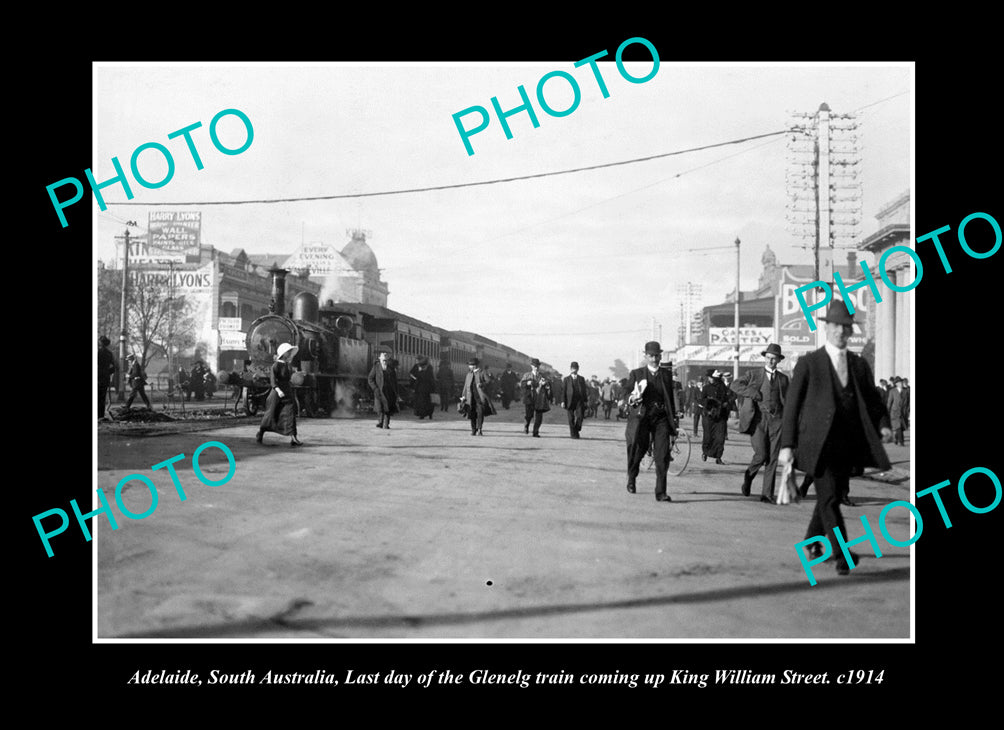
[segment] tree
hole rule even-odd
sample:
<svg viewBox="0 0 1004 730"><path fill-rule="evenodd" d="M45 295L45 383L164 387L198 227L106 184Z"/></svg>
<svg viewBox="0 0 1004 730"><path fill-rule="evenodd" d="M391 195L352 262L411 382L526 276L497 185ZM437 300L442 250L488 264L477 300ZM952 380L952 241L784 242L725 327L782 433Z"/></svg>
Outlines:
<svg viewBox="0 0 1004 730"><path fill-rule="evenodd" d="M630 373L630 370L622 360L616 358L614 365L608 368L611 372L614 379L619 380L629 377Z"/></svg>
<svg viewBox="0 0 1004 730"><path fill-rule="evenodd" d="M121 327L120 320L121 283L122 277L121 271L108 270L99 262L98 272L97 331L96 336L106 335L112 342L112 347L116 348Z"/></svg>
<svg viewBox="0 0 1004 730"><path fill-rule="evenodd" d="M158 273L140 271L131 276L127 296L128 344L131 350L139 355L144 368L155 354L167 357L169 352L176 352L194 346L196 339L196 323L193 314L194 306L182 295L173 295L170 277Z"/></svg>

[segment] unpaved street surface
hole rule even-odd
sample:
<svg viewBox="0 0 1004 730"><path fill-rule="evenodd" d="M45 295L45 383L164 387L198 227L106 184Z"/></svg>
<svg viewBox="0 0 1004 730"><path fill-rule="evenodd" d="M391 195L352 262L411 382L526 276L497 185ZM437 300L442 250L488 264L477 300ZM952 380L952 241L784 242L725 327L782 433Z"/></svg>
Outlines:
<svg viewBox="0 0 1004 730"><path fill-rule="evenodd" d="M816 567L817 586L810 586L793 546L803 539L816 496L790 507L760 504L760 474L749 498L740 496L741 475L752 454L748 438L730 430L723 466L701 460L698 440L684 475L670 478L671 504L654 501L654 472L642 472L635 496L626 493L624 421L587 419L580 440L570 440L563 410L546 413L541 439L523 434L521 409L486 419L484 437L471 437L467 420L438 412L430 423L405 414L381 431L370 418L300 420L301 448L290 448L286 438L266 433L264 445L255 444L255 420L208 430L147 435L102 429L98 446L98 484L113 506L120 529L112 531L104 515L91 520L98 523L98 638L407 638L558 639L910 638L910 549L882 545L883 558L876 559L865 542L853 549L864 557L848 577L837 576L831 563ZM909 483L854 479L850 494L859 506L842 508L851 538L862 535L861 514L877 529L880 510L889 502L909 498ZM228 483L215 487L203 485L192 471L192 453L206 441L222 441L235 454L236 472ZM145 474L157 485L158 505L148 517L136 521L122 516L115 504L115 485L131 474ZM135 514L148 510L152 495L140 480L129 480L122 489L123 504ZM220 449L208 448L199 459L206 478L225 478L228 463ZM895 509L886 520L893 537L908 539L907 510ZM150 467L183 452L175 467L187 499L182 502L167 470ZM908 448L888 446L898 472L908 473Z"/></svg>

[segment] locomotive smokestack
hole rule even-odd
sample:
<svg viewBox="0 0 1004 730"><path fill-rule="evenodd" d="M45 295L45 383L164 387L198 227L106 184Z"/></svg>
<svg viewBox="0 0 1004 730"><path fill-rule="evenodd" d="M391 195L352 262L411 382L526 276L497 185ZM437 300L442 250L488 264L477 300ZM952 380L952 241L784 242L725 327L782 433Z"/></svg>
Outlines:
<svg viewBox="0 0 1004 730"><path fill-rule="evenodd" d="M282 316L286 315L284 298L285 290L285 278L288 273L288 270L274 266L268 270L272 277L272 290L271 294L274 304L274 312Z"/></svg>

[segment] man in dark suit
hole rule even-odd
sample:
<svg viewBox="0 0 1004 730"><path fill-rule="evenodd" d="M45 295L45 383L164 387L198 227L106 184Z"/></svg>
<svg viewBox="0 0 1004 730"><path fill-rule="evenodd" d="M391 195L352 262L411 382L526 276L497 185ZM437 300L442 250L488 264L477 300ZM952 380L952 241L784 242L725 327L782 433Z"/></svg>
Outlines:
<svg viewBox="0 0 1004 730"><path fill-rule="evenodd" d="M826 345L801 358L794 369L784 408L779 464L786 465L794 460L796 467L814 477L817 499L805 539L820 536L827 539L836 563L837 574L846 575L852 567L844 557L834 533L837 527L846 540L847 534L840 510L840 502L848 490L850 474L860 474L867 465L887 470L890 465L882 443L890 441L892 436L887 410L875 385L872 372L866 360L847 350L848 339L852 333L853 317L842 300L831 304L822 320L825 324ZM806 550L810 559L819 559L825 556L820 542L812 542ZM857 557L851 552L852 564Z"/></svg>
<svg viewBox="0 0 1004 730"><path fill-rule="evenodd" d="M628 463L627 492L636 493L636 480L641 462L648 450L651 440L656 470L655 498L660 502L671 502L667 491L667 471L671 456L671 438L677 434L676 409L671 372L659 367L662 351L659 342L651 341L645 344L646 366L631 371L626 386L626 396L630 407L626 432Z"/></svg>
<svg viewBox="0 0 1004 730"><path fill-rule="evenodd" d="M99 339L97 376L98 408L98 420L105 419L106 399L110 384L113 380L118 370L114 356L108 348L110 341L105 335Z"/></svg>
<svg viewBox="0 0 1004 730"><path fill-rule="evenodd" d="M579 363L572 361L570 365L570 374L563 379L562 388L562 407L566 409L571 438L578 439L582 426L588 395L586 380L578 375Z"/></svg>
<svg viewBox="0 0 1004 730"><path fill-rule="evenodd" d="M550 381L546 375L539 370L540 362L538 358L531 358L531 371L523 375L520 382L525 410L525 424L524 433L529 433L530 422L533 421L533 437L539 437L539 431L542 421L544 412L550 410L550 402L552 398L552 390Z"/></svg>
<svg viewBox="0 0 1004 730"><path fill-rule="evenodd" d="M750 434L754 453L752 461L745 471L741 492L745 496L749 496L752 482L761 466L766 466L760 502L774 504L777 465L783 417L783 410L789 384L788 376L776 369L777 365L784 358L779 345L772 343L761 354L765 359L765 367L748 373L731 384L731 390L743 398L739 414L739 432Z"/></svg>
<svg viewBox="0 0 1004 730"><path fill-rule="evenodd" d="M500 376L501 397L503 409L509 409L510 402L515 398L516 388L519 381L519 376L513 371L511 363L507 363L504 371Z"/></svg>
<svg viewBox="0 0 1004 730"><path fill-rule="evenodd" d="M469 371L465 377L461 399L461 403L469 406L469 416L471 423L471 435L483 435L483 423L485 415L495 415L496 411L492 402L490 394L491 377L480 365L479 359L475 357L468 361Z"/></svg>
<svg viewBox="0 0 1004 730"><path fill-rule="evenodd" d="M398 413L397 394L397 375L388 352L383 351L378 354L378 360L374 365L368 376L368 383L373 393L374 399L374 407L380 419L375 427L390 429L391 416Z"/></svg>

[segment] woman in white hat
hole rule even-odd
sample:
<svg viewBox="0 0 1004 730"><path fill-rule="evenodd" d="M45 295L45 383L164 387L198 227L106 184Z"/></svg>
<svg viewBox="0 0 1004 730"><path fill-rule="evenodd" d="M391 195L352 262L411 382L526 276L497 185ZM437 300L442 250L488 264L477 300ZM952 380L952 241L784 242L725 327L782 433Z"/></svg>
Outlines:
<svg viewBox="0 0 1004 730"><path fill-rule="evenodd" d="M291 362L299 347L283 342L278 348L275 361L270 372L272 389L267 398L265 412L256 436L257 443L262 443L264 432L271 431L290 436L290 446L299 446L302 442L297 439L296 414L296 406L291 379L293 371Z"/></svg>

